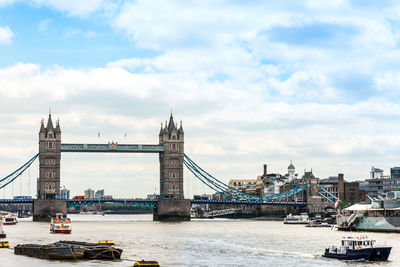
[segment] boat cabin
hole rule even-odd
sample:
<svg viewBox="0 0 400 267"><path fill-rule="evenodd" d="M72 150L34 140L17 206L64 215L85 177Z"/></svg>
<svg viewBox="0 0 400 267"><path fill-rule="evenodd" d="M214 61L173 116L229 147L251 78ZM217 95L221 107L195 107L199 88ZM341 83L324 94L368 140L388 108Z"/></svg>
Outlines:
<svg viewBox="0 0 400 267"><path fill-rule="evenodd" d="M343 237L341 242L341 246L344 247L352 249L356 249L369 248L373 247L376 241L368 238L367 236L362 236L358 237Z"/></svg>

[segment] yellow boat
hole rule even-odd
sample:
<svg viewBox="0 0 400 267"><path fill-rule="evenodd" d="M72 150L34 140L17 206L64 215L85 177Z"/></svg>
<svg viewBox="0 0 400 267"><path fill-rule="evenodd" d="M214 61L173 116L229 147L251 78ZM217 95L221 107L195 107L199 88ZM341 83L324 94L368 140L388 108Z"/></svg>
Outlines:
<svg viewBox="0 0 400 267"><path fill-rule="evenodd" d="M10 246L9 242L7 241L1 241L0 244L0 248L9 248Z"/></svg>
<svg viewBox="0 0 400 267"><path fill-rule="evenodd" d="M111 240L102 240L98 242L98 244L111 245L115 245L115 242Z"/></svg>
<svg viewBox="0 0 400 267"><path fill-rule="evenodd" d="M132 266L136 267L149 266L158 267L160 266L158 262L156 261L147 261L141 260L143 261L138 261Z"/></svg>

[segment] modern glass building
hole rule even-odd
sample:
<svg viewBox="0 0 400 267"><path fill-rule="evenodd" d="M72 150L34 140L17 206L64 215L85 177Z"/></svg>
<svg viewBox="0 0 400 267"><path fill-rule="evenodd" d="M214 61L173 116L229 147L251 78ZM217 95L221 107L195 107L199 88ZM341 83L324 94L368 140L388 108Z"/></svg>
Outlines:
<svg viewBox="0 0 400 267"><path fill-rule="evenodd" d="M104 197L104 189L100 189L102 190L97 190L94 196L95 199L99 199Z"/></svg>
<svg viewBox="0 0 400 267"><path fill-rule="evenodd" d="M394 167L390 169L391 180L392 179L400 179L400 167Z"/></svg>

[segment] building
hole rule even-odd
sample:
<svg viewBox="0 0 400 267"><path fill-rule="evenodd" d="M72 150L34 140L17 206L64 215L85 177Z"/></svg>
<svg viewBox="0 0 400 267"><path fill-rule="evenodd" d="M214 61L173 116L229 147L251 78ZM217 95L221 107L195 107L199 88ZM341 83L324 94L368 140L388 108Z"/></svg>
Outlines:
<svg viewBox="0 0 400 267"><path fill-rule="evenodd" d="M184 151L184 133L182 124L182 120L179 129L177 124L174 123L172 112L171 113L169 123L165 122L165 127L161 126L159 134L159 144L163 145L165 149L164 152L159 154L160 170L160 199L184 199L183 184L183 173Z"/></svg>
<svg viewBox="0 0 400 267"><path fill-rule="evenodd" d="M371 168L370 175L370 179L381 179L381 178L383 175L383 170L378 168L376 168L372 166Z"/></svg>
<svg viewBox="0 0 400 267"><path fill-rule="evenodd" d="M63 199L69 200L70 198L70 190L68 190L64 185L60 192L60 198Z"/></svg>
<svg viewBox="0 0 400 267"><path fill-rule="evenodd" d="M146 196L148 197L145 199L149 200L156 201L158 197L158 196L155 192L154 194L150 194Z"/></svg>
<svg viewBox="0 0 400 267"><path fill-rule="evenodd" d="M260 197L264 196L263 195L263 186L262 179L260 176L256 178L258 179L231 179L228 184L228 186L240 191L244 192L244 193Z"/></svg>
<svg viewBox="0 0 400 267"><path fill-rule="evenodd" d="M102 190L97 190L94 195L95 200L96 199L100 199L104 197L104 189L100 189Z"/></svg>
<svg viewBox="0 0 400 267"><path fill-rule="evenodd" d="M400 167L394 167L390 168L390 175L391 179L400 179Z"/></svg>
<svg viewBox="0 0 400 267"><path fill-rule="evenodd" d="M86 199L94 199L94 190L93 190L90 188L88 188L88 189L84 191L85 200Z"/></svg>
<svg viewBox="0 0 400 267"><path fill-rule="evenodd" d="M331 176L328 178L324 179L320 179L319 182L320 186L322 187L330 193L336 196L339 196L339 199L346 202L360 202L360 195L359 182L355 181L356 182L348 182L344 180L344 178L343 174L338 174L338 176Z"/></svg>
<svg viewBox="0 0 400 267"><path fill-rule="evenodd" d="M255 186L256 180L252 179L231 179L229 182L228 186L233 188L239 191L245 191L246 189L246 188L250 187L254 184Z"/></svg>
<svg viewBox="0 0 400 267"><path fill-rule="evenodd" d="M365 202L367 198L368 190L368 182L364 180L365 181L357 181L359 184L359 188L360 202Z"/></svg>
<svg viewBox="0 0 400 267"><path fill-rule="evenodd" d="M39 177L37 181L37 197L40 199L56 199L60 197L60 163L61 153L60 149L61 143L61 131L59 121L56 122L56 127L54 127L52 122L51 113L49 115L46 127L44 127L44 122L42 119L39 135Z"/></svg>
<svg viewBox="0 0 400 267"><path fill-rule="evenodd" d="M281 188L286 184L290 184L291 183L298 178L298 174L295 173L295 167L292 163L292 161L290 161L290 165L288 167L288 172L283 177L282 175L278 173L274 173L268 174L267 173L266 165L264 165L264 176L263 174L264 194L266 196L268 196L280 193L281 192Z"/></svg>
<svg viewBox="0 0 400 267"><path fill-rule="evenodd" d="M371 177L375 177L365 181L368 182L367 192L368 190L368 196L376 198L376 197L385 195L387 192L394 191L400 191L400 167L394 167L390 169L391 175L383 175L383 170L372 167L371 172Z"/></svg>

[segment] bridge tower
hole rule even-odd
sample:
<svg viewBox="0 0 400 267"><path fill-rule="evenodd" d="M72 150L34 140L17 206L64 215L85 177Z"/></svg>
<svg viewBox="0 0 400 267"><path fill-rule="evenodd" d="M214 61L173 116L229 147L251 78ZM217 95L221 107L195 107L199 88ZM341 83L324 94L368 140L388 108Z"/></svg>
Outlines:
<svg viewBox="0 0 400 267"><path fill-rule="evenodd" d="M59 122L58 120L55 128L53 125L51 114L49 115L46 127L44 126L44 122L42 119L39 135L39 177L37 180L37 199L34 204L34 216L33 218L35 221L48 220L57 213L66 213L66 200L59 200L60 194L60 165L61 153L60 149L61 141L61 130Z"/></svg>
<svg viewBox="0 0 400 267"><path fill-rule="evenodd" d="M179 129L177 123L176 125L171 111L169 122L165 121L165 126L161 125L159 136L159 143L164 146L165 151L159 154L160 168L160 198L158 201L158 207L154 212L154 220L190 220L190 200L184 199L183 182L184 141L184 133L181 121Z"/></svg>

